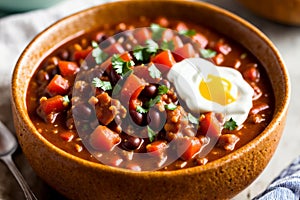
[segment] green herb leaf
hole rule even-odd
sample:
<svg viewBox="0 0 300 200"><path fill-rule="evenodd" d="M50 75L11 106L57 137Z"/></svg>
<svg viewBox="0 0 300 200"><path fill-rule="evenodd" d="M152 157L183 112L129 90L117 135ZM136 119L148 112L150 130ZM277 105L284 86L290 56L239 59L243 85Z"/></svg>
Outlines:
<svg viewBox="0 0 300 200"><path fill-rule="evenodd" d="M159 48L158 44L154 41L150 39L145 42L146 44L146 46L145 47L137 46L134 48L133 53L133 54L136 59L136 60L140 61L144 63L148 63L150 61L150 57L155 54L156 54Z"/></svg>
<svg viewBox="0 0 300 200"><path fill-rule="evenodd" d="M114 54L112 57L112 65L113 69L117 72L117 74L123 75L127 73L128 71L132 70L131 67L132 65L133 67L135 63L132 60L128 61L124 61L118 54Z"/></svg>
<svg viewBox="0 0 300 200"><path fill-rule="evenodd" d="M180 36L181 35L190 36L194 36L196 33L197 32L193 29L189 29L191 30L183 30L179 31Z"/></svg>
<svg viewBox="0 0 300 200"><path fill-rule="evenodd" d="M157 53L158 48L159 50L159 45L154 41L150 39L146 41L146 52L149 52L147 53L153 54Z"/></svg>
<svg viewBox="0 0 300 200"><path fill-rule="evenodd" d="M168 87L164 85L160 85L158 88L158 95L162 95L167 93L169 89L168 88Z"/></svg>
<svg viewBox="0 0 300 200"><path fill-rule="evenodd" d="M146 102L145 101L145 106L149 109L154 106L154 105L160 101L161 95L157 95L156 97L152 99L152 97L150 100Z"/></svg>
<svg viewBox="0 0 300 200"><path fill-rule="evenodd" d="M92 55L94 58L97 64L101 64L102 63L108 58L108 55L100 49L99 44L98 46L97 42L93 41L92 42L93 51L92 49Z"/></svg>
<svg viewBox="0 0 300 200"><path fill-rule="evenodd" d="M138 105L136 108L136 111L143 114L143 113L147 113L149 110L149 108L145 109L147 108L143 108L143 107Z"/></svg>
<svg viewBox="0 0 300 200"><path fill-rule="evenodd" d="M145 48L138 45L138 46L135 47L133 51L133 54L136 59L136 60L141 61L143 61L144 60L143 51Z"/></svg>
<svg viewBox="0 0 300 200"><path fill-rule="evenodd" d="M231 118L229 119L231 120L226 121L224 124L224 128L231 130L231 131L236 129L238 127L236 122Z"/></svg>
<svg viewBox="0 0 300 200"><path fill-rule="evenodd" d="M173 103L168 103L170 104L165 105L165 108L168 110L175 110L177 107L178 106Z"/></svg>
<svg viewBox="0 0 300 200"><path fill-rule="evenodd" d="M203 58L211 58L215 56L216 56L217 52L216 54L216 51L209 49L200 49L200 52Z"/></svg>
<svg viewBox="0 0 300 200"><path fill-rule="evenodd" d="M174 44L174 42L172 40L168 41L164 41L166 40L162 41L161 46L162 49L165 50L169 49L169 50L173 51L175 47Z"/></svg>
<svg viewBox="0 0 300 200"><path fill-rule="evenodd" d="M188 113L188 117L187 115L189 121L194 124L199 124L199 122L198 118L194 117L191 113Z"/></svg>
<svg viewBox="0 0 300 200"><path fill-rule="evenodd" d="M96 77L97 78L93 78L92 83L95 87L100 88L104 91L109 90L113 89L112 88L111 83L108 81L103 81L100 79Z"/></svg>
<svg viewBox="0 0 300 200"><path fill-rule="evenodd" d="M155 130L154 132L148 125L147 127L148 135L150 142L153 142L156 136Z"/></svg>
<svg viewBox="0 0 300 200"><path fill-rule="evenodd" d="M159 69L157 69L157 68L153 63L148 69L150 75L153 79L160 78L161 78L161 73Z"/></svg>
<svg viewBox="0 0 300 200"><path fill-rule="evenodd" d="M162 38L162 34L165 29L166 28L163 28L159 25L154 23L153 22L150 26L152 33L152 38L155 40L160 40Z"/></svg>
<svg viewBox="0 0 300 200"><path fill-rule="evenodd" d="M70 99L69 99L68 95L64 95L66 96L63 96L63 103L64 105L68 105L70 103Z"/></svg>

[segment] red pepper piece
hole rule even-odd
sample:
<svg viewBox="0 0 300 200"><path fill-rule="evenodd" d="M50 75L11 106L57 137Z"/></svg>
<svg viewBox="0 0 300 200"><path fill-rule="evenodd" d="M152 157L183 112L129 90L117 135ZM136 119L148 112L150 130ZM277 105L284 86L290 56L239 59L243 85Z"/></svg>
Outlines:
<svg viewBox="0 0 300 200"><path fill-rule="evenodd" d="M210 137L218 138L221 134L222 127L221 124L213 112L209 112L202 115L201 114L199 125L198 134Z"/></svg>
<svg viewBox="0 0 300 200"><path fill-rule="evenodd" d="M195 57L195 52L193 46L189 43L186 44L182 47L175 50L173 54L175 58L175 59L177 62L181 61L186 58L190 58Z"/></svg>
<svg viewBox="0 0 300 200"><path fill-rule="evenodd" d="M186 160L187 161L195 157L200 151L202 146L200 141L199 138L195 137L186 137L177 139L178 141L177 152L182 160Z"/></svg>
<svg viewBox="0 0 300 200"><path fill-rule="evenodd" d="M208 42L208 39L203 35L199 33L195 34L197 35L192 36L192 39L200 45L200 48L204 48L203 49L207 46Z"/></svg>
<svg viewBox="0 0 300 200"><path fill-rule="evenodd" d="M167 72L176 62L170 50L166 50L161 52L152 58L151 60L159 70L163 73Z"/></svg>
<svg viewBox="0 0 300 200"><path fill-rule="evenodd" d="M132 75L129 75L124 84L121 91L121 100L123 104L128 106L129 104L130 109L134 109L135 111L136 106L135 102L136 102L139 95L144 88L146 83L141 79L135 75L134 74L130 74Z"/></svg>
<svg viewBox="0 0 300 200"><path fill-rule="evenodd" d="M134 38L138 41L139 44L145 44L146 41L150 39L151 39L151 33L148 28L138 28L134 30L133 34Z"/></svg>
<svg viewBox="0 0 300 200"><path fill-rule="evenodd" d="M40 104L40 105L38 108L38 113L42 116L46 116L52 113L58 113L63 111L67 108L68 104L68 103L64 101L64 97L60 95L56 95L56 96L46 99L41 99Z"/></svg>
<svg viewBox="0 0 300 200"><path fill-rule="evenodd" d="M155 156L159 156L166 150L167 146L167 145L166 141L165 141L157 140L159 141L155 141L151 143L146 146L147 152L151 153L151 155Z"/></svg>
<svg viewBox="0 0 300 200"><path fill-rule="evenodd" d="M104 53L105 52L110 55L117 54L121 54L125 52L125 51L121 44L119 43L115 43L113 44L108 47L104 49Z"/></svg>
<svg viewBox="0 0 300 200"><path fill-rule="evenodd" d="M74 52L74 58L77 62L78 61L82 59L86 59L87 56L92 52L92 48L90 47L88 48L83 50L79 50Z"/></svg>
<svg viewBox="0 0 300 200"><path fill-rule="evenodd" d="M75 74L79 71L79 68L76 62L66 61L59 61L58 64L59 69L62 76L66 77L67 76L71 76Z"/></svg>
<svg viewBox="0 0 300 200"><path fill-rule="evenodd" d="M46 89L48 93L52 96L59 95L64 95L68 93L69 85L69 84L68 80L64 78L60 75L56 74L52 79L48 85L47 85Z"/></svg>
<svg viewBox="0 0 300 200"><path fill-rule="evenodd" d="M89 141L91 146L96 150L104 152L112 151L114 147L118 145L121 141L121 139L119 135L107 127L105 126L100 125L91 133Z"/></svg>
<svg viewBox="0 0 300 200"><path fill-rule="evenodd" d="M74 133L70 131L67 131L62 133L61 132L60 136L64 141L68 142L72 141L72 140L74 137Z"/></svg>

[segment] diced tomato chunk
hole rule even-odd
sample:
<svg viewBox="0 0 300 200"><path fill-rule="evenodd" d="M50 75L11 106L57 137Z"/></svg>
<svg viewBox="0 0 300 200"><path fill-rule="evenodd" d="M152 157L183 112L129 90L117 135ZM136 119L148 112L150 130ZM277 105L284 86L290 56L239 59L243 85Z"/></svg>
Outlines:
<svg viewBox="0 0 300 200"><path fill-rule="evenodd" d="M198 134L210 137L218 138L221 134L222 128L221 124L215 114L216 113L210 112L203 114L200 118L198 133Z"/></svg>
<svg viewBox="0 0 300 200"><path fill-rule="evenodd" d="M243 75L246 80L254 82L258 82L260 77L260 74L257 68L256 69L256 65L252 65L243 72Z"/></svg>
<svg viewBox="0 0 300 200"><path fill-rule="evenodd" d="M112 44L106 48L104 49L104 53L105 52L110 55L117 54L121 54L125 52L125 51L121 44L117 42L113 44Z"/></svg>
<svg viewBox="0 0 300 200"><path fill-rule="evenodd" d="M72 140L74 137L74 133L70 131L65 131L67 132L60 133L60 137L65 141L68 142L72 141Z"/></svg>
<svg viewBox="0 0 300 200"><path fill-rule="evenodd" d="M180 158L187 161L193 158L200 152L202 144L201 143L199 139L200 138L194 137L185 137L181 138L178 138L177 141L177 153L179 154Z"/></svg>
<svg viewBox="0 0 300 200"><path fill-rule="evenodd" d="M60 75L56 74L52 79L48 85L47 85L46 89L48 93L52 96L59 95L63 95L67 94L68 91L70 86L68 80L64 78Z"/></svg>
<svg viewBox="0 0 300 200"><path fill-rule="evenodd" d="M151 143L146 146L147 152L151 153L151 155L156 156L160 156L165 151L167 147L167 143L166 141L158 140L159 141L155 141Z"/></svg>
<svg viewBox="0 0 300 200"><path fill-rule="evenodd" d="M118 145L121 141L121 139L119 135L107 127L105 126L104 126L101 125L97 126L90 136L89 140L91 147L95 149L96 150L104 152L112 151L114 147Z"/></svg>
<svg viewBox="0 0 300 200"><path fill-rule="evenodd" d="M195 56L196 54L193 47L190 43L185 44L183 47L182 47L175 50L173 54L177 62L178 62L186 58L196 57Z"/></svg>
<svg viewBox="0 0 300 200"><path fill-rule="evenodd" d="M170 29L165 29L162 34L162 41L169 41L173 38L174 34L172 30Z"/></svg>
<svg viewBox="0 0 300 200"><path fill-rule="evenodd" d="M75 74L79 71L79 68L76 62L66 61L60 61L59 60L58 65L61 75L65 77L66 76L71 76Z"/></svg>
<svg viewBox="0 0 300 200"><path fill-rule="evenodd" d="M132 75L129 75L124 84L121 91L121 101L123 104L134 108L134 102L137 98L141 92L144 88L146 83L141 79L135 75L134 74L130 74Z"/></svg>
<svg viewBox="0 0 300 200"><path fill-rule="evenodd" d="M163 73L174 65L176 62L170 50L166 50L161 52L154 57L153 57L151 61L155 64L159 64L161 65L156 65L159 70Z"/></svg>
<svg viewBox="0 0 300 200"><path fill-rule="evenodd" d="M211 58L213 62L217 65L221 65L224 61L224 59L225 59L223 54L222 53L218 53L217 55L212 58Z"/></svg>
<svg viewBox="0 0 300 200"><path fill-rule="evenodd" d="M133 59L129 52L126 52L122 54L121 53L120 57L123 61L127 62Z"/></svg>
<svg viewBox="0 0 300 200"><path fill-rule="evenodd" d="M157 23L162 27L168 27L169 26L169 22L167 18L163 17L159 17L157 20Z"/></svg>
<svg viewBox="0 0 300 200"><path fill-rule="evenodd" d="M230 50L232 50L230 46L222 41L218 42L217 43L215 46L215 50L219 53L223 53L222 54L226 55L232 51Z"/></svg>
<svg viewBox="0 0 300 200"><path fill-rule="evenodd" d="M176 29L178 32L186 30L188 30L188 28L186 24L182 22L179 22L176 27Z"/></svg>
<svg viewBox="0 0 300 200"><path fill-rule="evenodd" d="M192 35L192 39L200 45L200 48L204 48L203 49L207 46L208 42L208 39L203 35L199 33L195 34L193 37Z"/></svg>
<svg viewBox="0 0 300 200"><path fill-rule="evenodd" d="M78 61L78 60L85 59L86 59L87 56L92 52L92 48L90 47L88 48L83 50L79 50L74 52L74 59Z"/></svg>
<svg viewBox="0 0 300 200"><path fill-rule="evenodd" d="M172 41L174 45L174 48L175 50L179 48L183 47L183 43L180 37L178 36L176 36L172 38Z"/></svg>
<svg viewBox="0 0 300 200"><path fill-rule="evenodd" d="M138 28L134 30L133 34L134 38L138 41L139 44L145 44L146 41L150 39L151 39L152 35L151 37L151 33L149 29L147 28Z"/></svg>
<svg viewBox="0 0 300 200"><path fill-rule="evenodd" d="M38 108L38 112L40 115L45 117L46 116L52 113L58 113L63 111L67 108L68 104L68 103L64 101L64 97L60 95L57 95L53 97L46 99L48 98L42 98L40 101L40 105Z"/></svg>

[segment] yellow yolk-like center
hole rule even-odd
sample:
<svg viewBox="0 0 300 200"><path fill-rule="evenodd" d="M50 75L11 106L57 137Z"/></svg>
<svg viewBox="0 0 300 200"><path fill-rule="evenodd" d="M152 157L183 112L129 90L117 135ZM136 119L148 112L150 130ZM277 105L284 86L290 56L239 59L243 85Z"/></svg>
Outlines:
<svg viewBox="0 0 300 200"><path fill-rule="evenodd" d="M199 85L199 89L200 93L205 99L218 103L222 105L226 105L236 101L236 98L232 96L230 92L232 88L232 86L231 82L224 78L210 74L207 76L207 80L202 79L202 80Z"/></svg>

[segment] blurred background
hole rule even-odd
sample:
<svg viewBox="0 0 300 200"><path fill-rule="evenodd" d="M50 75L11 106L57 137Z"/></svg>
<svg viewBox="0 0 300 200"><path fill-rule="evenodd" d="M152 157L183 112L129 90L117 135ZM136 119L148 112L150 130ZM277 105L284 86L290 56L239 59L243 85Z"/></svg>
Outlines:
<svg viewBox="0 0 300 200"><path fill-rule="evenodd" d="M286 127L278 148L274 156L268 166L260 176L251 185L233 199L240 200L251 199L263 191L274 178L294 159L300 154L300 116L297 111L300 111L300 92L300 68L299 64L300 52L300 21L298 26L297 24L299 19L297 15L291 15L287 16L287 21L275 17L276 21L267 19L255 14L253 10L249 10L241 4L241 0L229 0L225 1L215 0L203 0L223 8L232 12L243 18L251 23L267 35L279 50L285 62L291 77L292 91L290 106ZM106 2L106 0L0 0L0 92L1 96L0 101L0 118L13 131L12 119L9 100L10 96L10 81L13 68L20 54L33 37L55 21L70 14L89 7ZM28 164L20 149L14 155L15 161L31 187L39 199L47 200L54 199L65 199L48 186L41 180L37 177ZM24 199L23 194L17 183L4 164L0 162L0 200ZM256 6L260 6L266 13L278 13L282 18L286 14L294 12L291 9L300 7L299 3L293 0L282 1L274 0L270 0L271 4L269 3L264 9L264 5L257 3ZM291 10L287 13L273 6L279 2L284 2ZM296 13L300 14L300 10ZM268 18L273 17L269 15Z"/></svg>

